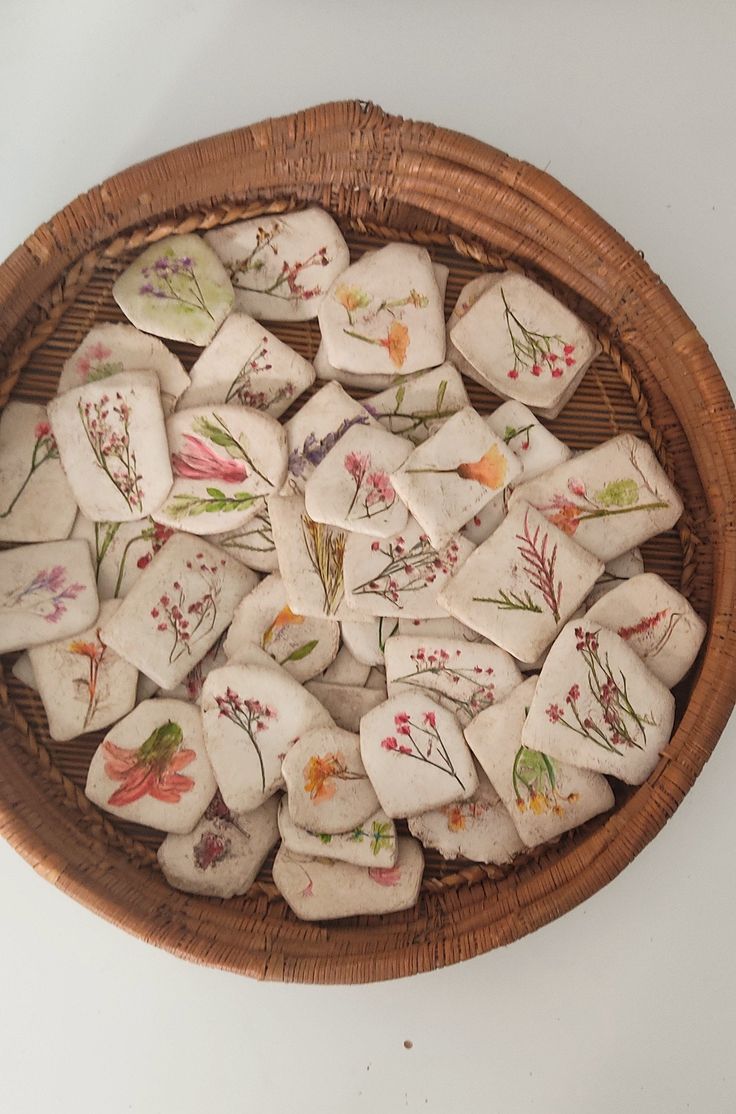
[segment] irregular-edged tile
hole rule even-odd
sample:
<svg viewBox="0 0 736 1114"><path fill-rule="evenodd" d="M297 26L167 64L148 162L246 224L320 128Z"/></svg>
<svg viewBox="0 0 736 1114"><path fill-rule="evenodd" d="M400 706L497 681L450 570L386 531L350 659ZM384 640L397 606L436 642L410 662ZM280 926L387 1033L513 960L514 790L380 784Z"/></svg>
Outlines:
<svg viewBox="0 0 736 1114"><path fill-rule="evenodd" d="M38 691L38 686L33 669L29 651L23 651L15 661L11 669L12 675L23 684L35 691Z"/></svg>
<svg viewBox="0 0 736 1114"><path fill-rule="evenodd" d="M317 207L310 207L302 211L236 222L205 233L205 239L221 260L232 281L236 308L257 318L273 321L302 321L314 318L330 285L349 266L349 250L337 225L327 212Z"/></svg>
<svg viewBox="0 0 736 1114"><path fill-rule="evenodd" d="M452 329L457 323L477 301L481 295L501 278L504 272L484 272L471 280L462 287L452 311L447 321L448 341Z"/></svg>
<svg viewBox="0 0 736 1114"><path fill-rule="evenodd" d="M50 401L48 413L62 465L79 508L86 517L95 521L123 521L140 520L159 507L171 488L172 478L158 379L152 371L125 372L72 389Z"/></svg>
<svg viewBox="0 0 736 1114"><path fill-rule="evenodd" d="M645 665L630 646L614 632L584 618L568 623L556 640L544 664L522 733L523 746L542 750L550 756L583 768L613 775L628 784L641 784L656 766L660 752L669 740L673 728L675 706L673 696Z"/></svg>
<svg viewBox="0 0 736 1114"><path fill-rule="evenodd" d="M314 729L300 736L285 756L282 765L282 774L287 787L289 813L296 824L312 832L333 834L352 831L377 810L378 801L360 757L360 736L333 725Z"/></svg>
<svg viewBox="0 0 736 1114"><path fill-rule="evenodd" d="M275 547L267 505L265 501L256 507L252 516L240 527L211 536L211 540L246 566L257 571L268 573L278 571L278 558Z"/></svg>
<svg viewBox="0 0 736 1114"><path fill-rule="evenodd" d="M141 703L109 731L93 756L89 769L85 791L88 798L104 810L124 819L164 831L182 834L193 830L216 791L215 779L204 745L199 709L188 703L173 700L155 699Z"/></svg>
<svg viewBox="0 0 736 1114"><path fill-rule="evenodd" d="M71 531L77 507L75 499L60 462L58 448L44 406L11 400L4 407L0 416L0 536L2 542L39 542L66 539Z"/></svg>
<svg viewBox="0 0 736 1114"><path fill-rule="evenodd" d="M244 525L253 518L264 504L264 497L280 489L286 475L286 437L282 426L270 415L232 404L213 407L199 407L178 411L167 420L166 427L174 481L168 497L155 513L156 520L171 527L202 535L218 533Z"/></svg>
<svg viewBox="0 0 736 1114"><path fill-rule="evenodd" d="M386 700L388 695L385 668L383 667L372 667L365 685L365 689L382 693L382 699Z"/></svg>
<svg viewBox="0 0 736 1114"><path fill-rule="evenodd" d="M588 608L592 607L600 598L627 580L644 572L645 570L643 557L639 549L636 547L606 562L604 572L593 587L586 601Z"/></svg>
<svg viewBox="0 0 736 1114"><path fill-rule="evenodd" d="M477 791L468 800L446 805L439 809L426 812L408 820L409 830L425 847L435 849L446 859L464 858L472 861L502 865L508 864L524 848L507 809L485 774L480 772Z"/></svg>
<svg viewBox="0 0 736 1114"><path fill-rule="evenodd" d="M116 613L103 627L102 637L115 650L164 689L173 689L207 653L228 625L240 600L257 582L256 574L202 539L177 532L153 559L133 586Z"/></svg>
<svg viewBox="0 0 736 1114"><path fill-rule="evenodd" d="M417 445L425 441L436 428L454 414L471 405L461 376L451 363L445 363L437 368L395 381L389 388L364 400L362 404L386 431L403 437Z"/></svg>
<svg viewBox="0 0 736 1114"><path fill-rule="evenodd" d="M603 564L550 522L535 508L520 502L515 504L502 524L488 540L478 547L440 594L439 601L447 610L522 661L534 661L551 643L568 618L575 612L602 571Z"/></svg>
<svg viewBox="0 0 736 1114"><path fill-rule="evenodd" d="M583 453L528 482L521 483L512 494L510 504L522 499L537 508L555 525L605 562L609 561L674 525L682 513L684 504L647 443L628 434L622 434Z"/></svg>
<svg viewBox="0 0 736 1114"><path fill-rule="evenodd" d="M319 700L339 728L358 734L362 717L387 698L385 683L381 689L368 687L368 679L364 687L326 682L320 679L306 682L305 688Z"/></svg>
<svg viewBox="0 0 736 1114"><path fill-rule="evenodd" d="M175 888L190 893L213 897L226 898L244 894L249 890L269 852L279 839L277 798L271 798L258 808L250 812L231 813L217 794L197 825L189 834L169 834L158 849L157 858L167 882Z"/></svg>
<svg viewBox="0 0 736 1114"><path fill-rule="evenodd" d="M451 536L445 544L435 547L415 519L410 518L405 529L392 537L378 539L356 534L349 534L345 547L343 568L346 605L356 615L430 619L445 617L446 609L437 602L440 592L473 551L472 543L460 535Z"/></svg>
<svg viewBox="0 0 736 1114"><path fill-rule="evenodd" d="M78 634L34 647L30 650L30 661L47 717L50 737L56 741L63 742L110 725L128 714L135 706L138 670L114 652L101 638L101 629L120 606L119 601L102 602L96 623Z"/></svg>
<svg viewBox="0 0 736 1114"><path fill-rule="evenodd" d="M80 513L75 521L71 537L84 539L89 546L96 572L98 591L101 599L123 598L173 533L171 528L155 522L150 518L127 522L92 521Z"/></svg>
<svg viewBox="0 0 736 1114"><path fill-rule="evenodd" d="M357 866L385 868L395 866L398 855L398 840L394 823L379 809L350 832L333 834L329 833L314 833L295 824L290 814L285 796L281 801L278 813L278 827L285 848L297 855L316 857L350 863Z"/></svg>
<svg viewBox="0 0 736 1114"><path fill-rule="evenodd" d="M412 816L471 797L478 785L476 771L457 719L424 691L402 693L389 699L364 716L360 726L361 752L363 762L382 808L393 819Z"/></svg>
<svg viewBox="0 0 736 1114"><path fill-rule="evenodd" d="M203 346L209 343L233 306L234 296L229 276L217 256L201 237L194 233L168 236L146 249L117 279L112 290L114 299L130 322L140 330L161 337Z"/></svg>
<svg viewBox="0 0 736 1114"><path fill-rule="evenodd" d="M343 643L356 660L372 667L384 665L384 650L387 639L398 633L399 618L379 616L368 622L361 622L342 620L340 625Z"/></svg>
<svg viewBox="0 0 736 1114"><path fill-rule="evenodd" d="M211 672L205 681L201 701L202 720L207 749L223 799L231 810L254 810L282 786L282 761L297 738L316 727L333 724L329 715L318 701L282 669L256 665L229 664Z"/></svg>
<svg viewBox="0 0 736 1114"><path fill-rule="evenodd" d="M210 344L205 349L191 368L191 385L179 402L179 409L225 404L240 405L263 411L277 418L315 381L314 368L299 354L267 330L256 320L244 313L233 313L225 321Z"/></svg>
<svg viewBox="0 0 736 1114"><path fill-rule="evenodd" d="M436 547L444 544L475 514L521 474L522 468L516 456L490 428L476 411L468 406L451 417L430 437L415 449L409 458L391 477L394 488Z"/></svg>
<svg viewBox="0 0 736 1114"><path fill-rule="evenodd" d="M455 715L463 726L467 724L485 708L504 699L523 680L514 659L499 647L485 642L470 643L451 639L428 640L421 636L398 636L387 640L385 657L388 692L391 697L418 689L426 692L436 701Z"/></svg>
<svg viewBox="0 0 736 1114"><path fill-rule="evenodd" d="M69 540L17 547L0 552L0 653L23 649L83 632L97 617L99 605L94 572L87 544L80 540Z"/></svg>
<svg viewBox="0 0 736 1114"><path fill-rule="evenodd" d="M347 432L307 479L305 487L305 502L307 513L316 521L363 534L386 537L404 528L408 512L391 484L390 474L403 464L411 452L411 443L383 430L356 426Z"/></svg>
<svg viewBox="0 0 736 1114"><path fill-rule="evenodd" d="M335 620L303 615L294 612L288 605L286 591L282 578L278 573L273 573L258 584L239 604L227 635L225 650L229 658L235 657L243 643L255 643L281 665L297 680L303 682L316 676L333 662L339 647L339 625Z"/></svg>
<svg viewBox="0 0 736 1114"><path fill-rule="evenodd" d="M327 683L342 686L363 686L368 678L371 667L355 658L347 646L342 645L333 661L322 673L319 679Z"/></svg>
<svg viewBox="0 0 736 1114"><path fill-rule="evenodd" d="M177 401L189 386L190 380L179 358L164 345L162 341L128 324L106 322L96 325L89 331L80 345L63 365L58 384L58 393L123 372L146 370L155 372L159 380L161 403L165 415L172 413Z"/></svg>
<svg viewBox="0 0 736 1114"><path fill-rule="evenodd" d="M377 426L376 422L358 401L354 400L338 383L330 383L316 392L284 426L287 438L288 468L285 493L302 494L307 480L314 470L347 432L357 426Z"/></svg>
<svg viewBox="0 0 736 1114"><path fill-rule="evenodd" d="M551 840L614 806L614 797L609 784L601 774L579 768L537 749L531 749L522 743L522 731L537 685L537 677L530 677L505 700L481 713L465 730L467 741L506 807L520 838L528 848Z"/></svg>
<svg viewBox="0 0 736 1114"><path fill-rule="evenodd" d="M555 417L574 392L600 347L588 327L560 302L538 285L522 275L506 272L493 281L449 331L452 344L470 365L465 370L480 383L504 398L512 398L549 417Z"/></svg>
<svg viewBox="0 0 736 1114"><path fill-rule="evenodd" d="M398 858L393 867L364 867L327 859L298 855L282 845L277 853L273 867L273 879L279 891L295 915L302 920L327 920L362 915L388 914L412 907L418 899L424 868L424 858L420 844L412 839L404 837L398 839Z"/></svg>
<svg viewBox="0 0 736 1114"><path fill-rule="evenodd" d="M328 360L336 367L353 372L391 372L404 374L436 366L445 359L444 313L439 290L428 251L414 245L390 244L375 252L368 253L344 272L333 284L320 307L319 320Z"/></svg>
<svg viewBox="0 0 736 1114"><path fill-rule="evenodd" d="M603 625L616 632L637 654L657 678L670 689L685 676L694 663L707 631L706 625L684 596L654 573L644 573L626 580L601 597L586 614L586 622Z"/></svg>
<svg viewBox="0 0 736 1114"><path fill-rule="evenodd" d="M352 372L334 366L327 357L326 347L322 339L313 360L314 371L318 380L327 382L334 381L349 389L382 390L389 386L396 378L394 374L383 372Z"/></svg>

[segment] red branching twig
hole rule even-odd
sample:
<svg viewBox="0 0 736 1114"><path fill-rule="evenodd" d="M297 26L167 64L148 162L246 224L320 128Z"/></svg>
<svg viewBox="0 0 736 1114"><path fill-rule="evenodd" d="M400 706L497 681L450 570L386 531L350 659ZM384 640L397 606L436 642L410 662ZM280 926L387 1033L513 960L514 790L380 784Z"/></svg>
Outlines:
<svg viewBox="0 0 736 1114"><path fill-rule="evenodd" d="M540 591L556 622L560 622L560 604L562 593L562 581L558 580L555 587L555 571L557 552L557 543L552 547L551 554L547 554L549 535L545 532L540 545L538 544L541 527L537 527L532 536L528 527L528 511L524 518L524 534L515 536L520 543L518 550L525 562L525 569L532 584Z"/></svg>

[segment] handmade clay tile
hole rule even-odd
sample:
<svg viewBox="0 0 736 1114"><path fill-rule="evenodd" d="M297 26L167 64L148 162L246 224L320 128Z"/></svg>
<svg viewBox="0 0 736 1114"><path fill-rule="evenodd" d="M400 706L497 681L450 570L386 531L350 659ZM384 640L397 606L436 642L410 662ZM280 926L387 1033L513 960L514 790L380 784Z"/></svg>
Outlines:
<svg viewBox="0 0 736 1114"><path fill-rule="evenodd" d="M202 690L204 682L211 671L227 664L229 660L224 649L225 635L224 632L210 648L201 660L196 663L178 685L171 689L161 689L158 695L168 698L188 701L196 704L200 703Z"/></svg>
<svg viewBox="0 0 736 1114"><path fill-rule="evenodd" d="M188 703L171 700L156 699L143 702L109 731L93 756L89 769L85 791L87 797L101 808L120 818L168 832L183 834L191 831L202 816L216 789L214 776L204 745L199 709Z"/></svg>
<svg viewBox="0 0 736 1114"><path fill-rule="evenodd" d="M113 286L113 297L129 321L140 330L161 337L202 346L208 345L233 306L234 295L230 280L220 260L202 238L193 233L167 237L150 246L122 273Z"/></svg>
<svg viewBox="0 0 736 1114"><path fill-rule="evenodd" d="M349 266L349 250L336 223L323 209L310 207L302 211L262 217L230 224L205 234L205 239L222 261L234 287L236 308L257 318L272 321L302 321L314 318L330 285Z"/></svg>
<svg viewBox="0 0 736 1114"><path fill-rule="evenodd" d="M452 364L445 363L438 367L398 381L382 392L363 400L363 405L386 431L405 437L416 446L426 440L435 429L454 414L470 405L467 393L460 374Z"/></svg>
<svg viewBox="0 0 736 1114"><path fill-rule="evenodd" d="M468 407L452 416L430 437L415 449L409 458L391 477L393 486L435 546L443 545L480 510L521 474L522 468L516 456L490 428L476 411Z"/></svg>
<svg viewBox="0 0 736 1114"><path fill-rule="evenodd" d="M158 380L154 372L125 372L69 390L48 403L48 413L63 468L80 509L87 518L96 521L127 521L143 519L160 505L169 493L172 477Z"/></svg>
<svg viewBox="0 0 736 1114"><path fill-rule="evenodd" d="M335 620L298 614L289 607L285 587L280 574L274 573L264 579L242 600L235 612L224 647L229 659L237 656L244 643L254 643L264 650L296 680L303 682L315 677L333 662L339 647L339 625Z"/></svg>
<svg viewBox="0 0 736 1114"><path fill-rule="evenodd" d="M364 687L326 682L320 679L307 682L305 686L310 693L317 698L338 726L350 732L359 733L361 718L387 698L385 683L382 688L369 687L370 674Z"/></svg>
<svg viewBox="0 0 736 1114"><path fill-rule="evenodd" d="M99 607L94 571L87 544L79 539L18 547L0 552L0 653L19 650L80 633L97 619Z"/></svg>
<svg viewBox="0 0 736 1114"><path fill-rule="evenodd" d="M555 417L570 398L600 348L591 331L566 307L534 282L519 274L506 272L490 284L450 330L451 343L467 362L464 370L479 382L504 398L511 398L550 418Z"/></svg>
<svg viewBox="0 0 736 1114"><path fill-rule="evenodd" d="M442 301L429 255L425 249L408 244L390 244L377 251L369 253L345 271L332 285L320 308L319 319L327 358L333 366L354 372L406 374L436 366L445 359L445 331Z"/></svg>
<svg viewBox="0 0 736 1114"><path fill-rule="evenodd" d="M228 898L248 892L269 852L279 839L277 816L278 800L274 796L253 812L232 814L223 803L218 793L193 832L182 835L169 834L158 849L157 858L166 881L175 888L190 893L222 898Z"/></svg>
<svg viewBox="0 0 736 1114"><path fill-rule="evenodd" d="M519 500L526 501L539 510L555 525L605 562L609 561L674 525L682 513L682 501L647 443L628 434L622 434L587 451L531 481L520 484L511 495L510 505Z"/></svg>
<svg viewBox="0 0 736 1114"><path fill-rule="evenodd" d="M506 808L485 774L479 773L479 787L469 800L454 803L409 819L408 824L410 832L426 847L435 849L446 859L466 858L472 861L502 865L508 864L524 847Z"/></svg>
<svg viewBox="0 0 736 1114"><path fill-rule="evenodd" d="M207 749L223 799L231 810L246 811L257 808L282 786L282 761L297 738L316 727L332 724L330 717L316 699L282 669L255 665L230 664L210 673L204 684L201 702L202 721Z"/></svg>
<svg viewBox="0 0 736 1114"><path fill-rule="evenodd" d="M520 502L515 504L502 524L488 540L478 547L440 594L439 601L447 610L522 661L534 661L550 644L566 621L580 605L603 569L603 564L532 508Z"/></svg>
<svg viewBox="0 0 736 1114"><path fill-rule="evenodd" d="M363 867L331 860L298 855L281 845L273 866L274 882L292 911L302 920L327 920L353 916L387 914L410 908L418 899L424 868L424 857L420 845L411 838L399 838L397 863L391 867Z"/></svg>
<svg viewBox="0 0 736 1114"><path fill-rule="evenodd" d="M176 533L153 559L127 595L116 613L103 627L102 637L114 650L165 689L170 689L182 682L196 664L203 659L231 621L237 604L257 584L256 574L205 541L191 535Z"/></svg>
<svg viewBox="0 0 736 1114"><path fill-rule="evenodd" d="M119 607L119 601L102 602L96 622L81 633L35 647L30 650L30 662L47 717L50 737L56 741L63 742L110 725L129 713L135 706L138 670L116 654L100 637L101 627Z"/></svg>
<svg viewBox="0 0 736 1114"><path fill-rule="evenodd" d="M225 404L246 406L278 417L315 381L314 369L305 359L267 330L257 321L243 313L234 313L227 318L214 338L191 368L191 385L179 402L178 409Z"/></svg>
<svg viewBox="0 0 736 1114"><path fill-rule="evenodd" d="M211 540L229 553L247 567L266 573L278 571L278 559L274 542L267 505L264 501L260 506L256 507L254 514L241 527L212 535Z"/></svg>
<svg viewBox="0 0 736 1114"><path fill-rule="evenodd" d="M340 528L376 537L388 537L405 527L408 515L405 505L398 497L390 478L391 473L401 466L411 453L411 442L379 429L356 426L348 431L309 476L305 486L305 502L307 513L315 520Z"/></svg>
<svg viewBox="0 0 736 1114"><path fill-rule="evenodd" d="M12 675L23 684L35 691L38 691L38 686L33 669L29 651L24 651L15 661L12 666L11 671Z"/></svg>
<svg viewBox="0 0 736 1114"><path fill-rule="evenodd" d="M360 729L362 759L382 808L393 819L412 816L471 797L477 788L477 774L456 717L422 691L403 693L386 701L364 716Z"/></svg>
<svg viewBox="0 0 736 1114"><path fill-rule="evenodd" d="M385 654L388 691L391 697L418 689L426 692L441 705L456 715L461 725L467 724L485 708L505 698L523 679L512 657L499 647L484 642L472 643L445 638L428 640L421 636L396 636L387 641Z"/></svg>
<svg viewBox="0 0 736 1114"><path fill-rule="evenodd" d="M69 536L78 507L60 462L59 453L45 407L25 402L9 401L0 416L0 542L39 542L60 540Z"/></svg>
<svg viewBox="0 0 736 1114"><path fill-rule="evenodd" d="M342 644L334 660L321 674L319 679L326 683L341 686L363 686L367 680L370 673L370 666L355 658L347 646Z"/></svg>
<svg viewBox="0 0 736 1114"><path fill-rule="evenodd" d="M172 413L177 401L189 386L190 380L179 358L166 347L161 340L140 331L131 325L118 323L102 323L93 327L76 350L64 363L58 383L58 393L123 372L146 370L155 372L159 380L161 403L165 415Z"/></svg>
<svg viewBox="0 0 736 1114"><path fill-rule="evenodd" d="M384 666L384 650L387 639L398 633L399 618L382 616L374 619L370 622L359 622L344 620L340 623L343 643L357 660L369 666Z"/></svg>
<svg viewBox="0 0 736 1114"><path fill-rule="evenodd" d="M174 483L168 496L153 516L164 525L202 535L218 533L242 526L251 520L264 505L264 497L281 489L286 475L286 437L282 426L270 415L242 407L229 404L215 407L199 407L179 411L167 420L166 426Z"/></svg>
<svg viewBox="0 0 736 1114"><path fill-rule="evenodd" d="M629 784L641 784L655 768L661 751L671 736L675 709L673 696L645 665L629 645L615 633L584 618L567 624L558 637L544 664L522 733L523 745L576 766L612 775Z"/></svg>
<svg viewBox="0 0 736 1114"><path fill-rule="evenodd" d="M295 824L312 832L332 834L352 831L377 811L378 801L361 759L359 736L335 726L314 729L300 736L284 757L282 771L287 788L289 812Z"/></svg>
<svg viewBox="0 0 736 1114"><path fill-rule="evenodd" d="M657 678L670 689L687 674L694 662L707 632L706 625L684 596L655 574L644 573L633 577L614 587L587 612L586 619L591 624L598 623L616 632L637 654Z"/></svg>
<svg viewBox="0 0 736 1114"><path fill-rule="evenodd" d="M314 857L345 862L358 866L383 868L395 866L398 855L398 843L395 825L380 809L348 833L313 833L296 825L291 817L286 799L282 798L278 814L278 827L285 848L297 855Z"/></svg>

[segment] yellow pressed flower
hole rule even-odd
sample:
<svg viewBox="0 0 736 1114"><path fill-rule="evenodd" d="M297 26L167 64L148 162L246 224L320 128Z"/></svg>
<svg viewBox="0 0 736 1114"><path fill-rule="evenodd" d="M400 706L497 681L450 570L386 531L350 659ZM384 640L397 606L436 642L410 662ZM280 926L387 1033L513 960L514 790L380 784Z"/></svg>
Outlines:
<svg viewBox="0 0 736 1114"><path fill-rule="evenodd" d="M461 478L473 480L491 489L497 490L504 486L508 467L507 460L497 445L493 445L479 460L460 464L457 469L457 473Z"/></svg>
<svg viewBox="0 0 736 1114"><path fill-rule="evenodd" d="M339 285L335 291L335 299L345 308L349 315L358 309L367 307L371 301L371 296L360 288L355 286Z"/></svg>

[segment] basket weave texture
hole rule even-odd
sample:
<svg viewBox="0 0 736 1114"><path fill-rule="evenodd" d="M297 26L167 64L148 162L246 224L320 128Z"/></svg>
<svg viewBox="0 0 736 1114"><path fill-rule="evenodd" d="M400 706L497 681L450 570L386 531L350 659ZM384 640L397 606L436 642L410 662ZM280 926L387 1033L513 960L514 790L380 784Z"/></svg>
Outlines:
<svg viewBox="0 0 736 1114"><path fill-rule="evenodd" d="M687 508L680 525L644 546L645 565L685 592L710 627L696 670L677 689L678 726L656 769L643 787L617 792L617 810L504 869L429 857L419 905L403 914L318 925L298 923L275 892L268 862L248 896L225 903L171 891L154 865L158 834L109 819L86 800L82 791L89 761L101 735L58 745L50 741L40 700L10 676L6 657L0 685L0 832L49 880L123 928L190 959L265 978L314 982L356 982L400 976L458 961L514 940L572 908L614 877L662 827L694 782L719 736L736 698L734 617L736 469L736 420L727 389L701 337L673 297L636 251L592 211L549 176L469 137L391 116L365 102L339 102L201 141L131 168L74 201L26 241L0 268L0 407L11 397L42 402L53 396L62 364L95 322L123 319L110 294L113 281L144 246L172 233L202 230L262 214L320 203L338 219L354 255L396 239L427 245L434 259L449 265L448 311L462 285L484 269L516 268L543 283L595 329L603 349L572 401L550 428L575 449L586 449L621 431L646 437L682 493ZM310 359L320 339L316 322L268 326ZM500 400L469 383L471 402L482 412L491 412ZM199 350L173 344L188 368Z"/></svg>

